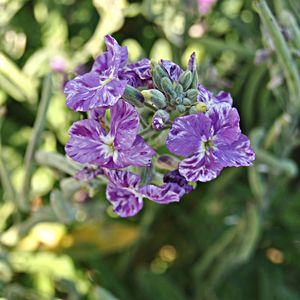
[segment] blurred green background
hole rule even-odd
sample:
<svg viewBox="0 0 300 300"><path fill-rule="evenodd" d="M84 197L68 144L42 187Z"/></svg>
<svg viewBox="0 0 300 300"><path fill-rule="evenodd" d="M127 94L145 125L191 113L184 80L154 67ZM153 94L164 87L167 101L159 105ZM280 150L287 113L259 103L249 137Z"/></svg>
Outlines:
<svg viewBox="0 0 300 300"><path fill-rule="evenodd" d="M300 299L300 182L298 172L300 138L298 121L300 113L300 82L299 78L300 46L300 2L296 0L257 1L229 0L216 1L206 13L196 0L152 0L137 1L115 0L0 0L0 119L1 133L0 156L0 299L17 300L51 299L126 300L240 299L287 300ZM123 220L114 215L104 195L104 188L96 183L82 184L71 178L79 167L65 158L63 148L68 138L67 131L72 122L80 118L80 114L66 108L62 85L69 78L89 69L94 58L104 50L103 37L111 33L121 44L129 47L129 59L133 61L144 57L169 59L185 66L190 53L196 50L201 81L212 90L225 90L231 92L236 106L241 114L241 127L250 137L257 154L255 165L249 168L227 169L213 182L198 185L196 192L184 197L179 205L158 206L147 202L143 211L136 217Z"/></svg>

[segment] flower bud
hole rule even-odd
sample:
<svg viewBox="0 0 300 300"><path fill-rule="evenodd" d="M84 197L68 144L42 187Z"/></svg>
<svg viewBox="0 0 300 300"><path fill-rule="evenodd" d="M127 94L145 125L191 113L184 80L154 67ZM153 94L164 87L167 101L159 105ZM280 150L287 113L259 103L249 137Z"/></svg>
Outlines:
<svg viewBox="0 0 300 300"><path fill-rule="evenodd" d="M141 93L144 97L146 100L150 101L158 108L164 108L167 106L167 102L165 97L163 93L158 90L154 89L151 89L147 90L143 90Z"/></svg>
<svg viewBox="0 0 300 300"><path fill-rule="evenodd" d="M186 94L187 98L189 98L192 102L196 102L197 98L199 94L198 90L196 89L189 89Z"/></svg>
<svg viewBox="0 0 300 300"><path fill-rule="evenodd" d="M162 89L165 93L171 97L175 98L176 97L176 93L175 93L173 85L169 77L163 77L160 81L160 85L162 88Z"/></svg>
<svg viewBox="0 0 300 300"><path fill-rule="evenodd" d="M184 90L187 90L190 86L192 82L193 78L193 75L191 71L189 70L184 71L180 76L179 79L179 83L182 85Z"/></svg>
<svg viewBox="0 0 300 300"><path fill-rule="evenodd" d="M205 112L207 108L206 104L203 102L198 102L195 107L196 108L198 112Z"/></svg>
<svg viewBox="0 0 300 300"><path fill-rule="evenodd" d="M177 97L175 103L178 104L182 104L183 102L183 98L181 97Z"/></svg>
<svg viewBox="0 0 300 300"><path fill-rule="evenodd" d="M190 88L196 89L198 85L199 81L197 70L194 70L193 73L192 84L191 82Z"/></svg>
<svg viewBox="0 0 300 300"><path fill-rule="evenodd" d="M122 97L129 103L137 107L143 107L144 98L141 92L135 88L129 85L127 85L125 89L124 93Z"/></svg>
<svg viewBox="0 0 300 300"><path fill-rule="evenodd" d="M197 108L194 106L192 106L189 110L189 114L197 114L198 112Z"/></svg>
<svg viewBox="0 0 300 300"><path fill-rule="evenodd" d="M177 95L179 95L183 93L183 88L181 84L179 83L175 83L175 91Z"/></svg>
<svg viewBox="0 0 300 300"><path fill-rule="evenodd" d="M190 106L191 104L191 100L187 99L189 98L184 98L182 104L186 106Z"/></svg>
<svg viewBox="0 0 300 300"><path fill-rule="evenodd" d="M178 168L178 166L180 161L176 158L172 156L168 155L162 155L160 156L159 156L156 162L157 167L161 169L163 169L171 171Z"/></svg>
<svg viewBox="0 0 300 300"><path fill-rule="evenodd" d="M186 111L186 107L183 105L181 104L176 106L176 110L180 113L184 113Z"/></svg>
<svg viewBox="0 0 300 300"><path fill-rule="evenodd" d="M152 122L152 127L153 129L158 131L162 130L165 124L169 121L170 117L169 113L167 111L163 110L160 110L156 111L153 117Z"/></svg>
<svg viewBox="0 0 300 300"><path fill-rule="evenodd" d="M151 61L151 68L153 81L156 87L161 88L161 84L160 82L162 78L168 76L167 72L156 62L155 61Z"/></svg>

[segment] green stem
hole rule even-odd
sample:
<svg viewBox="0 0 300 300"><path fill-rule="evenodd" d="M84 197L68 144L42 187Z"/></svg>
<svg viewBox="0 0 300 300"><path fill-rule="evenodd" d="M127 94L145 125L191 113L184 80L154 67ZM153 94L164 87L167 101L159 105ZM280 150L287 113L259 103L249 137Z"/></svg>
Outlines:
<svg viewBox="0 0 300 300"><path fill-rule="evenodd" d="M139 237L136 241L132 248L123 256L120 262L119 267L120 274L125 274L128 270L138 251L147 238L152 225L155 220L157 215L160 210L161 206L160 206L156 204L152 204L152 205L148 207L143 216L140 225L140 232Z"/></svg>
<svg viewBox="0 0 300 300"><path fill-rule="evenodd" d="M30 186L33 170L33 163L34 155L35 151L39 144L46 120L46 116L49 104L51 98L52 86L52 79L50 73L44 80L42 94L41 99L36 118L33 129L32 137L27 147L24 162L24 167L25 169L23 182L21 191L20 196L20 201L19 205L21 210L25 212L29 210L29 200Z"/></svg>
<svg viewBox="0 0 300 300"><path fill-rule="evenodd" d="M293 61L291 53L278 25L274 17L265 0L256 0L256 8L259 15L271 36L272 40L277 51L276 52L278 56L279 62L282 68L285 75L288 87L291 97L292 103L298 108L300 107L298 98L300 94L300 81L296 66Z"/></svg>
<svg viewBox="0 0 300 300"><path fill-rule="evenodd" d="M157 109L152 105L150 103L144 102L145 107L146 107L155 112L156 112Z"/></svg>

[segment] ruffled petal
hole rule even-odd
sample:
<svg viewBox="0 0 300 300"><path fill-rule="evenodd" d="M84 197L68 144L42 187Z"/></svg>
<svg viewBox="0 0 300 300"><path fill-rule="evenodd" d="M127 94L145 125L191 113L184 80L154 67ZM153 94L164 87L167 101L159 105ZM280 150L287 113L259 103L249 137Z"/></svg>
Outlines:
<svg viewBox="0 0 300 300"><path fill-rule="evenodd" d="M106 145L103 141L105 138L105 132L100 126L98 122L94 120L86 119L87 120L76 121L71 127L69 131L70 139L66 145L65 150L68 156L74 160L83 163L95 164L101 166L102 166L108 163L112 156L112 152L109 146Z"/></svg>
<svg viewBox="0 0 300 300"><path fill-rule="evenodd" d="M131 147L125 150L120 150L118 153L117 157L114 157L114 161L115 165L120 166L119 168L121 168L129 166L136 166L140 167L147 166L151 165L152 157L157 153L147 144L146 144L143 138L139 136L137 136L134 142Z"/></svg>
<svg viewBox="0 0 300 300"><path fill-rule="evenodd" d="M137 189L140 183L141 179L142 178L138 175L128 171L116 170L108 170L106 173L108 177L110 182L115 185L121 187L128 188Z"/></svg>
<svg viewBox="0 0 300 300"><path fill-rule="evenodd" d="M195 182L197 181L206 182L211 180L217 177L223 168L224 167L221 163L217 161L216 157L210 152L206 153L202 152L198 152L193 155L183 160L179 165L179 171L181 175L185 177L187 181L191 181Z"/></svg>
<svg viewBox="0 0 300 300"><path fill-rule="evenodd" d="M234 141L232 144L222 145L219 146L217 151L215 151L215 154L220 161L222 161L222 165L223 164L228 167L233 167L248 166L252 165L252 164L255 159L255 153L253 149L252 149L250 145L250 141L247 136L241 134L238 140Z"/></svg>
<svg viewBox="0 0 300 300"><path fill-rule="evenodd" d="M231 107L233 103L233 100L230 94L231 93L223 92L225 91L221 91L213 98L215 98L215 102L222 103L226 103L230 104Z"/></svg>
<svg viewBox="0 0 300 300"><path fill-rule="evenodd" d="M69 80L66 84L64 91L67 97L66 103L68 107L76 111L83 111L85 112L93 109L99 107L113 106L117 101L123 94L126 85L126 81L122 81L115 79L111 80L110 82L106 82L105 78L100 77L98 73L94 72L90 72L83 75L79 75L72 80Z"/></svg>
<svg viewBox="0 0 300 300"><path fill-rule="evenodd" d="M183 71L178 65L168 60L163 60L162 58L161 63L167 72L169 76L172 80L178 81L179 77Z"/></svg>
<svg viewBox="0 0 300 300"><path fill-rule="evenodd" d="M106 44L109 55L109 62L108 64L110 69L113 76L117 76L119 72L119 71L123 69L127 63L128 59L128 51L127 47L121 47L118 43L112 36L108 35L106 35L104 39Z"/></svg>
<svg viewBox="0 0 300 300"><path fill-rule="evenodd" d="M150 60L146 58L131 64L129 64L120 72L119 77L120 79L125 80L126 80L128 84L132 86L137 88L140 87L146 87L150 86L152 82L152 78L150 68Z"/></svg>
<svg viewBox="0 0 300 300"><path fill-rule="evenodd" d="M171 128L167 138L166 144L169 151L177 155L182 156L187 156L199 150L199 148L201 145L201 140L206 140L210 137L211 122L209 118L202 113L191 115L176 118Z"/></svg>
<svg viewBox="0 0 300 300"><path fill-rule="evenodd" d="M162 186L148 185L145 186L139 189L139 193L141 193L144 197L148 198L148 199L160 204L166 204L174 202L179 202L181 198L185 193L184 189L177 184L173 183L167 183Z"/></svg>
<svg viewBox="0 0 300 300"><path fill-rule="evenodd" d="M97 72L100 74L109 76L110 74L109 75L110 54L109 55L108 51L105 51L96 58L91 70L92 71Z"/></svg>
<svg viewBox="0 0 300 300"><path fill-rule="evenodd" d="M226 103L221 104L212 107L207 113L207 116L211 119L212 126L214 133L213 132L214 137L213 142L217 146L221 144L229 144L233 142L239 138L241 131L239 125L240 118L237 110Z"/></svg>
<svg viewBox="0 0 300 300"><path fill-rule="evenodd" d="M126 85L126 81L123 80L113 79L109 82L105 84L105 81L99 90L99 97L101 101L99 101L91 108L102 106L100 107L114 106L119 99L120 99L124 92Z"/></svg>
<svg viewBox="0 0 300 300"><path fill-rule="evenodd" d="M111 127L110 132L112 136L115 136L114 145L116 149L126 149L132 146L136 138L137 134L139 130L139 117L138 113L134 107L130 104L120 99L115 106L111 107Z"/></svg>
<svg viewBox="0 0 300 300"><path fill-rule="evenodd" d="M113 184L109 183L107 186L106 193L107 200L113 205L113 209L115 213L124 218L133 216L137 214L142 208L143 207L143 203L142 196L137 195L131 191L127 189L121 188Z"/></svg>

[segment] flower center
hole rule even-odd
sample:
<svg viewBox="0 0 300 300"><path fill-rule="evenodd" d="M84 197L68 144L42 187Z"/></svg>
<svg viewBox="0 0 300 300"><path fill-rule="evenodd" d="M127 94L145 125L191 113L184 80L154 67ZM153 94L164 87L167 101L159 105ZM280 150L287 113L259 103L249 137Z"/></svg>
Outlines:
<svg viewBox="0 0 300 300"><path fill-rule="evenodd" d="M203 144L205 151L206 153L210 148L214 147L214 145L212 141L213 140L206 140L208 141L204 141Z"/></svg>

